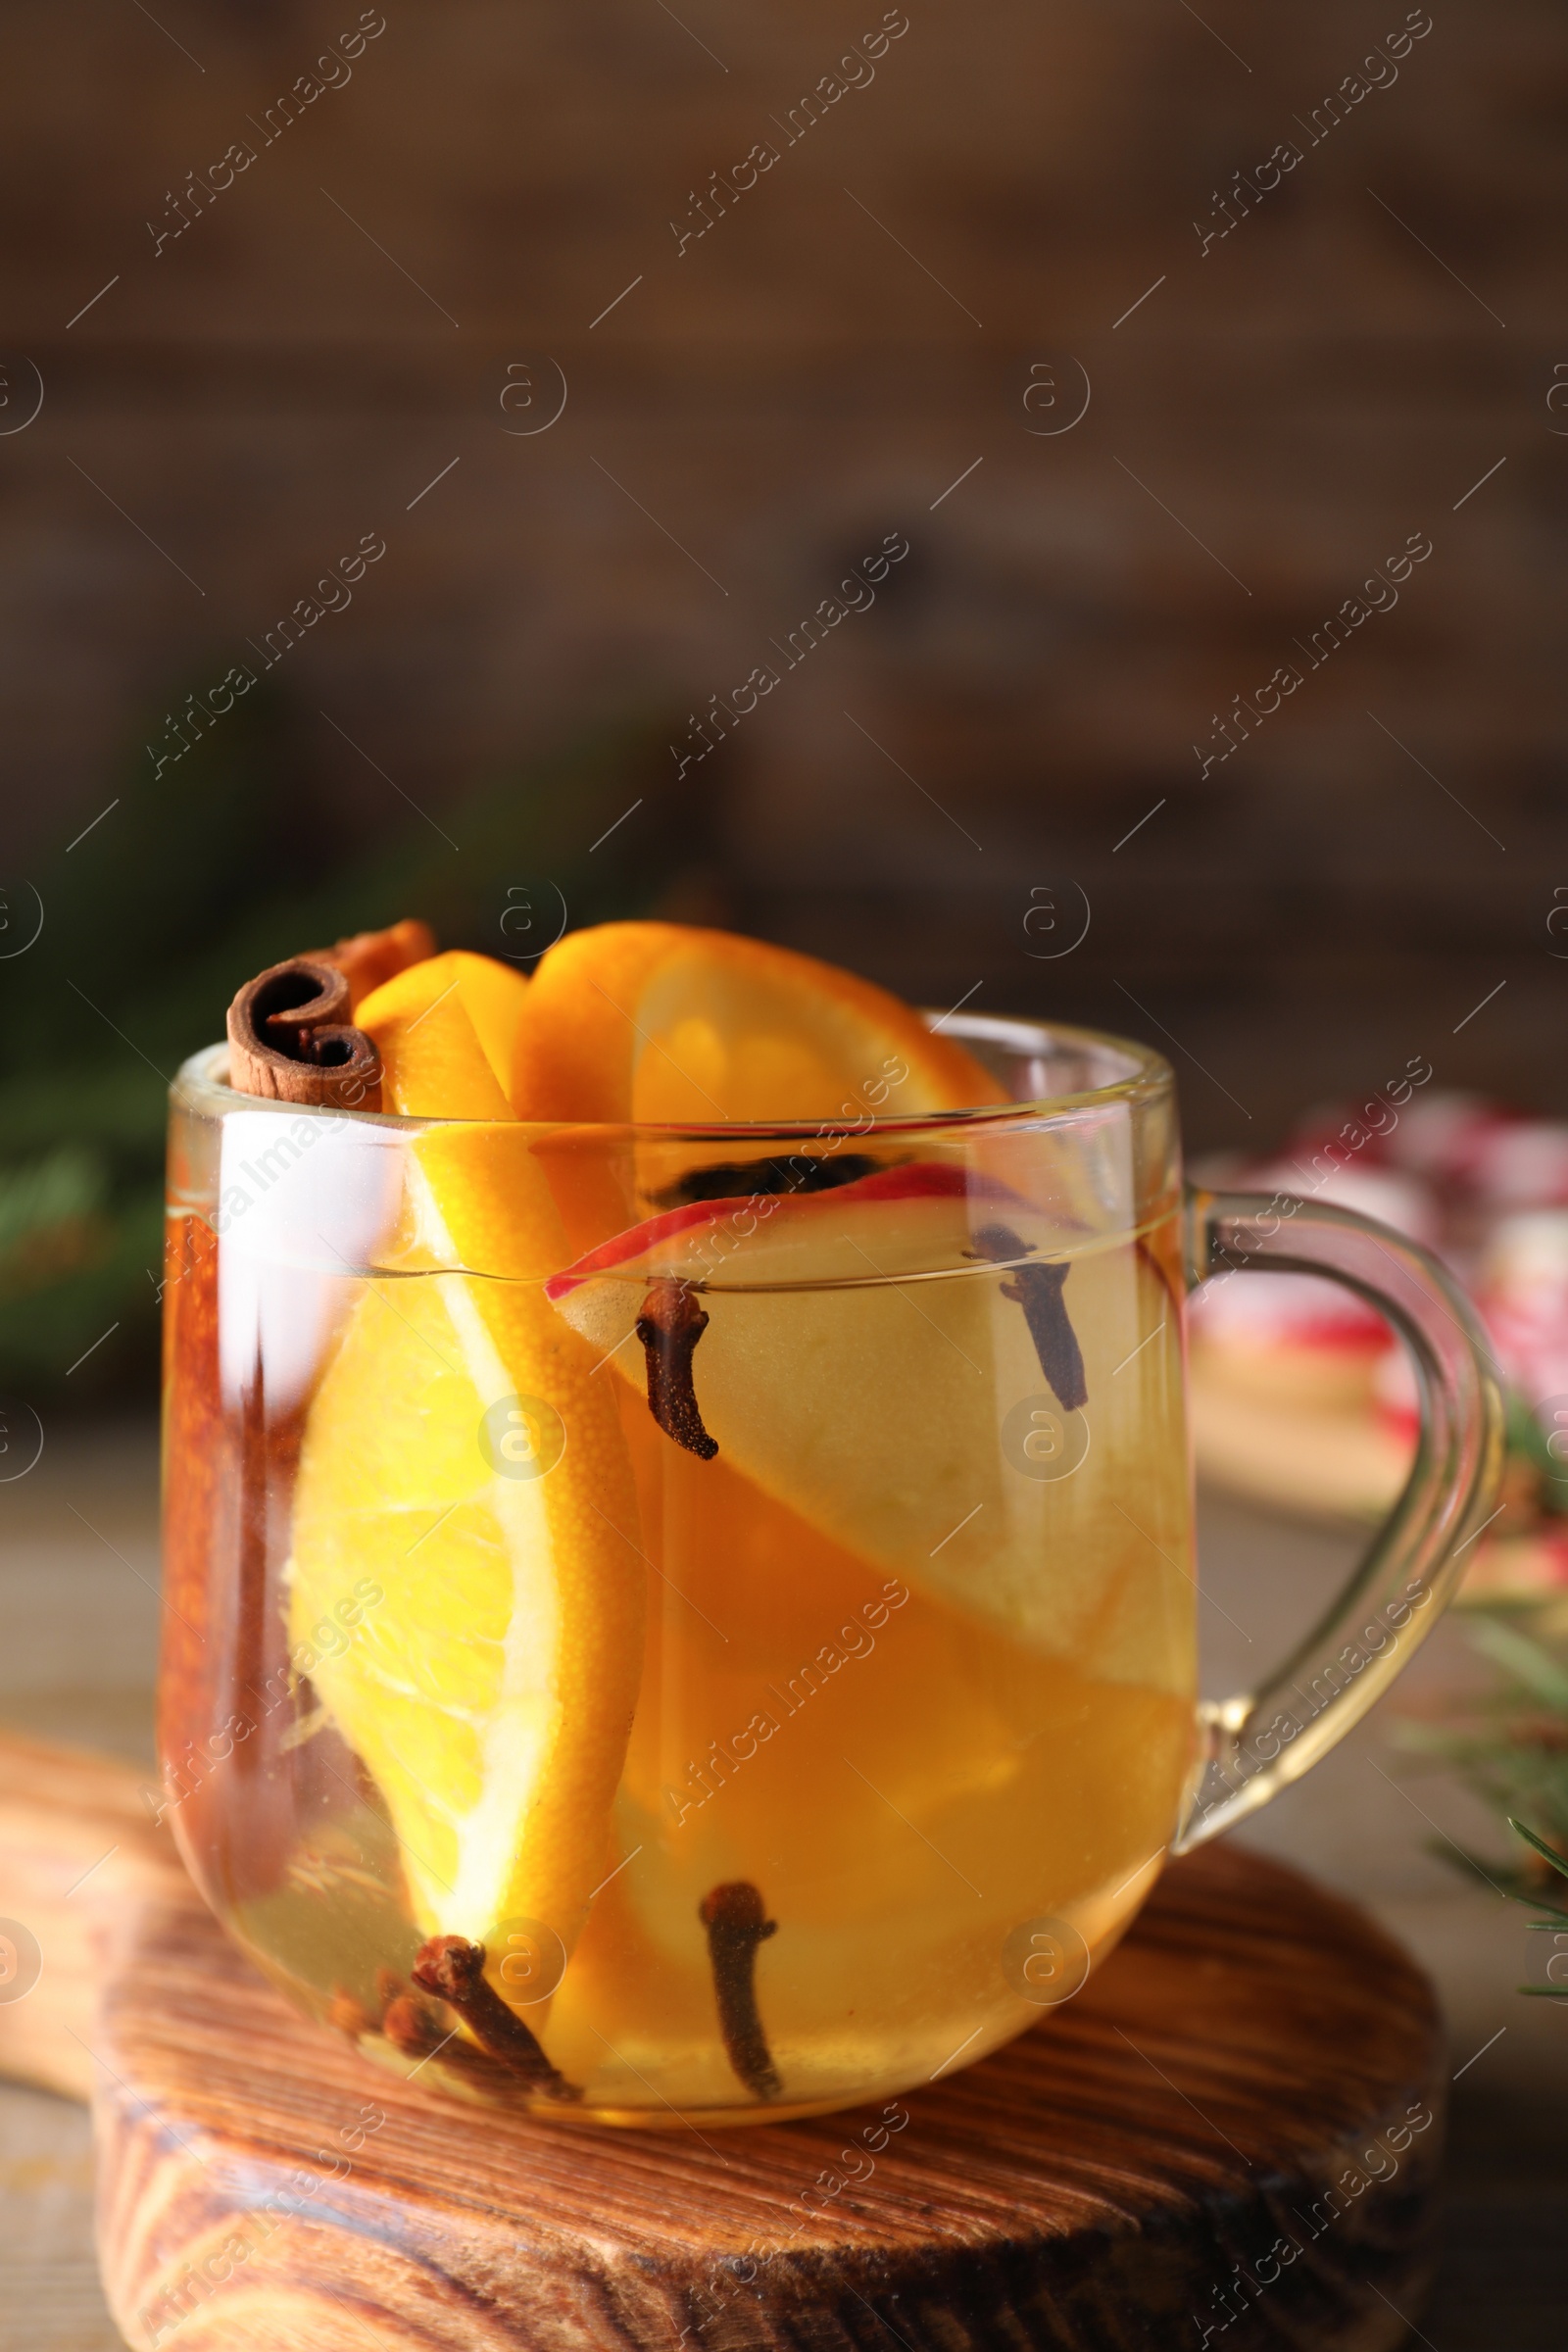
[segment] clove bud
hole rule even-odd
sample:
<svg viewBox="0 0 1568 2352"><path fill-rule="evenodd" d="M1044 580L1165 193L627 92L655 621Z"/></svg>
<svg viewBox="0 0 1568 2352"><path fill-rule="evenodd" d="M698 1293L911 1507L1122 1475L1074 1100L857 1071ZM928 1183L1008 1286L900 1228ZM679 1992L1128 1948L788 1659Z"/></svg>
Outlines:
<svg viewBox="0 0 1568 2352"><path fill-rule="evenodd" d="M531 2031L491 1986L483 1974L485 1947L454 1935L429 1938L417 1951L411 1973L415 1985L452 2006L467 2026L482 2049L529 2085L560 2101L580 2098L580 2090L560 2075Z"/></svg>
<svg viewBox="0 0 1568 2352"><path fill-rule="evenodd" d="M1011 1280L1000 1286L1002 1298L1021 1305L1042 1371L1063 1411L1077 1410L1087 1403L1087 1386L1081 1349L1061 1296L1071 1266L1057 1262L1011 1264ZM973 1256L1004 1264L1031 1254L1033 1250L1012 1230L1001 1225L985 1227L975 1234Z"/></svg>
<svg viewBox="0 0 1568 2352"><path fill-rule="evenodd" d="M718 1453L717 1442L706 1431L695 1392L692 1358L696 1346L710 1318L698 1302L690 1284L676 1277L657 1277L651 1283L634 1329L646 1352L648 1406L657 1423L675 1443L707 1461Z"/></svg>
<svg viewBox="0 0 1568 2352"><path fill-rule="evenodd" d="M783 2086L768 2047L756 1999L755 1961L758 1946L776 1933L777 1923L764 1917L764 1904L758 1888L746 1881L715 1886L700 1904L699 1917L707 1931L722 2039L735 2074L760 2100L777 2099Z"/></svg>

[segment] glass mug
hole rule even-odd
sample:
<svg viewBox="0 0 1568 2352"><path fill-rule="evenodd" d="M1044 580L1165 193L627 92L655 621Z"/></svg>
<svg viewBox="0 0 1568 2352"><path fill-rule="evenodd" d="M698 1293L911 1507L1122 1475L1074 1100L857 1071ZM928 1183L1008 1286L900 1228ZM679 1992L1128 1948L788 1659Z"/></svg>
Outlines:
<svg viewBox="0 0 1568 2352"><path fill-rule="evenodd" d="M950 1024L1014 1098L1005 1106L909 1121L859 1113L820 1128L543 1127L305 1110L230 1092L221 1047L193 1057L172 1088L165 1403L166 1590L161 1808L207 1901L271 1982L375 2060L466 2098L626 2126L805 2115L903 2090L984 2055L1074 1993L1126 1929L1162 1868L1298 1778L1372 1704L1442 1610L1500 1475L1501 1410L1468 1305L1433 1259L1398 1236L1328 1206L1182 1190L1172 1072L1147 1048L1068 1029L968 1017ZM1331 1276L1377 1304L1408 1346L1421 1397L1421 1437L1403 1498L1326 1619L1255 1692L1198 1703L1190 1463L1183 1402L1185 1297L1198 1280L1256 1266Z"/></svg>

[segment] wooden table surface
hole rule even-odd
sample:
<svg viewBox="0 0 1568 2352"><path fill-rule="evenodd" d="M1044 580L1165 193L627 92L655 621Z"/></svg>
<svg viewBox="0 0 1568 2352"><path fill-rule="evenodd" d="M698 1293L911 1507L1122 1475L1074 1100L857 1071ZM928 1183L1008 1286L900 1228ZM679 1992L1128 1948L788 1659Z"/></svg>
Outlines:
<svg viewBox="0 0 1568 2352"><path fill-rule="evenodd" d="M1413 2342L1444 2352L1559 2352L1568 2337L1568 2289L1559 2252L1568 2229L1568 2008L1517 1997L1533 1957L1521 1911L1462 1886L1424 1850L1445 1836L1494 1846L1493 1825L1440 1775L1412 1772L1390 1748L1383 1711L1244 1834L1253 1843L1306 1868L1364 1902L1413 1948L1443 1992L1454 2051L1448 2219L1438 2287ZM156 1447L147 1424L51 1428L38 1468L0 1491L0 1716L24 1729L150 1759L151 1690L157 1648ZM0 2084L0 2352L111 2352L120 2342L98 2290L91 2241L92 2149L85 2109L31 2091ZM1213 1690L1234 1689L1283 1646L1343 1573L1350 1540L1214 1501L1204 1504L1204 1639ZM1424 1651L1400 1690L1429 1696L1472 1673L1461 1633L1450 1620Z"/></svg>

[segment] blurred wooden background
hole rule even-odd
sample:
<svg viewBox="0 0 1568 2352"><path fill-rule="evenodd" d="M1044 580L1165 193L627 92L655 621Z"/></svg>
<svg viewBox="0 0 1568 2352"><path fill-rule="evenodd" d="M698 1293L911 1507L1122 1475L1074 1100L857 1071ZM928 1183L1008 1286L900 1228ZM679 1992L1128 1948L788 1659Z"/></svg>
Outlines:
<svg viewBox="0 0 1568 2352"><path fill-rule="evenodd" d="M359 0L12 0L0 24L0 958L26 927L25 878L81 891L111 932L124 837L168 711L222 677L368 532L387 552L269 673L290 704L288 808L462 864L464 798L475 781L615 711L670 722L732 691L891 529L911 543L869 612L843 620L679 792L638 772L615 842L672 883L663 903L843 958L931 1002L1049 1011L1152 1035L1174 1054L1194 1144L1265 1142L1313 1095L1375 1085L1423 1053L1441 1084L1480 1084L1568 1113L1552 893L1560 885L1568 392L1562 253L1568 20L1542 0L1444 5L1389 72L1362 62L1406 23L1404 0L1284 11L1247 0L900 1L908 25L794 144L781 124L883 18L882 0L375 3L380 30L269 139L269 111L359 24ZM1430 1808L1373 1778L1359 1740L1266 1818L1269 1837L1342 1884L1378 1884L1449 1993L1461 2065L1455 2220L1436 2333L1449 2346L1556 2342L1561 2314L1542 2268L1561 2205L1546 2005L1513 2000L1521 1932L1447 1924L1481 1899L1417 1876ZM150 1453L72 1452L50 1423L64 1543L35 1557L32 1480L9 1493L4 1701L12 1719L142 1752L152 1642ZM35 2265L7 2315L18 2342L108 2342L86 2272L84 2125L15 2092L0 2117L7 2251ZM1200 773L1217 713L1253 692L1415 531L1434 553L1231 759ZM681 253L669 224L762 140L780 160ZM163 1043L122 1012L120 1054L155 1163ZM114 1355L118 1297L53 1351L73 1394ZM1262 198L1228 192L1293 139L1302 160ZM1326 132L1313 112L1362 71L1382 77ZM1306 1592L1320 1568L1275 1542L1280 1579ZM0 1031L16 1023L18 962L0 961ZM222 189L213 169L241 140L256 160ZM320 842L297 816L302 885Z"/></svg>
<svg viewBox="0 0 1568 2352"><path fill-rule="evenodd" d="M1479 1083L1568 1109L1556 1035L1568 969L1549 955L1565 731L1560 661L1568 416L1547 407L1568 344L1560 282L1568 21L1537 0L1438 8L1397 63L1399 0L1282 13L1232 0L1077 0L887 11L905 29L788 145L790 111L885 21L875 0L727 9L708 0L377 6L286 130L267 111L362 21L352 0L94 0L82 11L14 0L3 27L6 408L0 411L0 694L8 760L0 858L13 885L145 776L166 710L242 658L368 531L387 554L278 663L312 794L373 831L435 823L476 774L614 706L681 716L738 684L890 529L911 547L877 598L790 671L712 761L713 796L672 903L847 959L931 1002L1052 1010L1162 1038L1176 1056L1195 1142L1264 1140L1301 1101L1428 1054L1442 1083ZM1218 713L1256 690L1414 532L1434 553L1229 760L1200 773ZM681 251L699 195L761 140L779 160ZM1089 898L1090 933L1070 956L1040 956L1073 931L1070 883ZM674 821L654 788L625 825L648 836ZM1302 158L1268 193L1255 170L1286 140ZM114 860L113 811L71 860ZM224 188L212 171L238 140L256 159ZM1313 111L1359 74L1333 129Z"/></svg>

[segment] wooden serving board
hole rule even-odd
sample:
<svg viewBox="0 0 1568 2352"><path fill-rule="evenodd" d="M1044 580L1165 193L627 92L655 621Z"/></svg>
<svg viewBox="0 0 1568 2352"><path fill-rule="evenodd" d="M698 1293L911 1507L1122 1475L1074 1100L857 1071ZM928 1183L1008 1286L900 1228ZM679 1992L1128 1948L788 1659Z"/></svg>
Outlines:
<svg viewBox="0 0 1568 2352"><path fill-rule="evenodd" d="M1355 1909L1256 1855L1218 1847L1171 1866L1123 1946L1083 1992L1001 2053L902 2097L820 2120L729 2131L617 2132L489 2114L389 2076L294 2015L234 1951L188 1892L162 1883L157 1853L127 1893L97 2014L9 2048L11 2066L72 2033L91 2045L100 2154L100 2248L110 2307L136 2352L176 2342L184 2352L367 2352L439 2347L456 2352L737 2352L747 2346L894 2352L1126 2352L1220 2344L1226 2352L1393 2352L1420 2312L1443 2128L1444 2052L1432 1987L1407 1957ZM39 1912L46 1972L26 2003L47 2016L52 1924ZM56 1975L54 2005L79 1999L82 1982Z"/></svg>
<svg viewBox="0 0 1568 2352"><path fill-rule="evenodd" d="M90 2097L96 2070L90 2048L104 1986L115 1968L119 1946L146 1904L200 1907L167 1830L156 1826L136 1771L117 1759L0 1731L0 1918L17 1922L38 1946L42 1970L29 1991L13 1998L21 1978L0 1986L0 2073L80 2099Z"/></svg>

